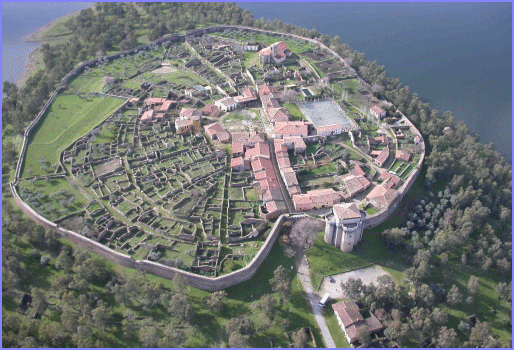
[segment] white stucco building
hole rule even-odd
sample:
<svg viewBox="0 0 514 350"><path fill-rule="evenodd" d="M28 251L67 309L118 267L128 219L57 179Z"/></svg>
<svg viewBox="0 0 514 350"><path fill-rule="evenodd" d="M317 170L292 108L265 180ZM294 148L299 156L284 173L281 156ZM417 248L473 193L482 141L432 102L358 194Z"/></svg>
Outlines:
<svg viewBox="0 0 514 350"><path fill-rule="evenodd" d="M332 213L326 217L325 238L325 242L340 248L343 252L350 252L356 244L362 240L363 230L363 220L365 216L357 207L355 203L343 203L334 205Z"/></svg>

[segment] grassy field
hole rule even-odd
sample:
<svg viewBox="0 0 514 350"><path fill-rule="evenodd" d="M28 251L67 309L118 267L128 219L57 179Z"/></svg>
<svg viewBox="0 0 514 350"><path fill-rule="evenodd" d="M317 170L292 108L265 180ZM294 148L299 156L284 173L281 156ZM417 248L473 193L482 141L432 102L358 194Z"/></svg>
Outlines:
<svg viewBox="0 0 514 350"><path fill-rule="evenodd" d="M313 246L307 250L306 254L309 261L311 272L311 276L313 287L316 289L321 281L322 276L326 276L341 273L368 265L371 262L369 262L354 254L350 253L345 253L335 246L327 244L324 240L324 233L320 232ZM326 258L330 255L330 259Z"/></svg>
<svg viewBox="0 0 514 350"><path fill-rule="evenodd" d="M165 80L178 84L184 85L185 87L189 88L199 84L204 85L208 84L208 82L191 72L183 70L175 72L164 74L155 74L148 72L138 76L137 78L143 78L153 83L156 83Z"/></svg>
<svg viewBox="0 0 514 350"><path fill-rule="evenodd" d="M80 93L99 92L101 91L103 86L104 86L102 77L92 77L81 75L74 78L68 85L68 89L75 93Z"/></svg>
<svg viewBox="0 0 514 350"><path fill-rule="evenodd" d="M283 107L287 108L291 116L291 120L296 121L301 121L306 120L305 116L303 114L297 106L296 104L292 103L285 103L284 102Z"/></svg>
<svg viewBox="0 0 514 350"><path fill-rule="evenodd" d="M31 169L33 175L43 175L47 172L41 169L41 164L38 158L43 157L49 165L57 163L59 155L64 149L77 139L88 132L122 105L124 101L120 99L109 97L90 97L84 99L74 95L61 95L56 97L37 127L33 132L28 145L22 172L22 177L28 175L26 170Z"/></svg>

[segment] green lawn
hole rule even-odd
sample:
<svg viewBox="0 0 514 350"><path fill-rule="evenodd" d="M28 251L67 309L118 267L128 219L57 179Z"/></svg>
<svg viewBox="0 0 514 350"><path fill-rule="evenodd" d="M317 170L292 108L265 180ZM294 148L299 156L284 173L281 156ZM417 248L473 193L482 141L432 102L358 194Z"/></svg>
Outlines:
<svg viewBox="0 0 514 350"><path fill-rule="evenodd" d="M258 52L248 51L244 51L244 58L243 62L246 68L247 67L253 66L259 63L258 58Z"/></svg>
<svg viewBox="0 0 514 350"><path fill-rule="evenodd" d="M306 252L310 265L312 283L315 290L321 281L322 276L326 276L341 273L368 265L371 263L352 253L345 253L335 246L328 244L324 241L324 233L320 231L314 245L310 248Z"/></svg>
<svg viewBox="0 0 514 350"><path fill-rule="evenodd" d="M22 172L22 176L27 176L27 170L32 169L32 175L44 175L45 171L41 169L41 165L39 161L39 157L43 157L49 164L53 164L57 163L59 155L63 150L80 137L84 135L92 129L116 110L125 102L121 99L110 97L90 97L83 99L73 95L61 95L57 96L43 117L38 126L33 132L28 145Z"/></svg>
<svg viewBox="0 0 514 350"><path fill-rule="evenodd" d="M306 120L306 119L303 114L297 106L296 104L292 103L285 103L284 102L283 107L287 108L291 116L291 120L296 121L301 121Z"/></svg>
<svg viewBox="0 0 514 350"><path fill-rule="evenodd" d="M99 92L101 91L103 86L104 86L103 81L104 77L94 77L79 75L73 79L68 85L68 89L74 93L80 93Z"/></svg>
<svg viewBox="0 0 514 350"><path fill-rule="evenodd" d="M130 79L132 80L127 80L123 82L121 86L124 88L135 90L137 90L141 87L140 86L141 83L137 81Z"/></svg>

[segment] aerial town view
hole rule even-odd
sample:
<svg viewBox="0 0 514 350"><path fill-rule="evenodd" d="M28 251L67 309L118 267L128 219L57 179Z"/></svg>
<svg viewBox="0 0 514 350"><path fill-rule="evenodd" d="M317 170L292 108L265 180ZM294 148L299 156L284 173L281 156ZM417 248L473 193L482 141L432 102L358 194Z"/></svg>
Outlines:
<svg viewBox="0 0 514 350"><path fill-rule="evenodd" d="M373 62L333 37L297 26L258 19L233 3L95 3L60 14L28 39L43 43L28 59L32 70L14 83L4 80L2 111L3 178L2 219L2 338L4 347L511 347L512 165L491 146L482 144L462 122L457 123L451 112L439 113Z"/></svg>

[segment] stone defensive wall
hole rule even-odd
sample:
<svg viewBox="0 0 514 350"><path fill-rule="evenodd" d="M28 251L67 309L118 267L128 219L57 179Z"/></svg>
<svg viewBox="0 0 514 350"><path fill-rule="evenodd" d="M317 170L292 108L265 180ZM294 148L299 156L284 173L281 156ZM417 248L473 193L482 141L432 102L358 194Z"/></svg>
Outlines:
<svg viewBox="0 0 514 350"><path fill-rule="evenodd" d="M128 256L115 251L99 243L89 239L75 232L65 229L41 216L21 200L16 191L13 184L11 183L11 190L16 203L20 206L21 210L33 220L47 229L56 231L69 241L100 256L123 266L143 271L161 277L169 279L173 279L177 274L182 276L188 285L207 291L215 291L227 288L248 280L252 278L269 254L282 228L284 223L290 219L288 214L281 215L275 223L261 249L247 266L241 269L219 277L207 277L157 263L145 260L135 260Z"/></svg>
<svg viewBox="0 0 514 350"><path fill-rule="evenodd" d="M295 218L289 214L282 214L277 220L262 247L251 262L245 267L229 274L218 277L206 277L146 260L135 260L128 256L115 251L99 243L89 239L75 232L65 229L41 216L36 212L19 197L16 189L30 136L33 131L58 93L65 88L69 80L82 72L85 68L104 60L116 59L124 55L130 55L149 48L157 44L162 44L170 42L185 41L187 37L201 36L208 33L229 30L250 31L296 38L313 44L326 50L341 61L345 67L351 68L339 55L322 43L316 40L302 37L292 34L283 33L248 27L225 25L202 28L190 31L186 34L173 34L156 40L144 45L110 55L97 58L81 63L63 78L60 85L52 94L36 117L29 125L25 131L21 150L15 173L14 181L9 184L14 200L24 213L33 220L47 229L54 230L70 241L102 257L124 266L147 272L165 278L172 279L177 274L183 276L189 285L203 290L214 291L224 289L250 279L256 272L262 263L267 257L281 230L284 223ZM404 184L399 190L400 194L394 204L385 210L367 218L363 225L366 230L382 223L394 210L415 181L421 170L421 166L425 156L424 151L415 169ZM421 133L409 122L416 132L421 138Z"/></svg>

